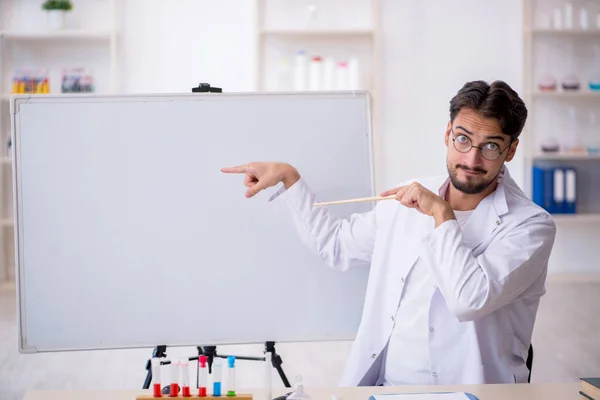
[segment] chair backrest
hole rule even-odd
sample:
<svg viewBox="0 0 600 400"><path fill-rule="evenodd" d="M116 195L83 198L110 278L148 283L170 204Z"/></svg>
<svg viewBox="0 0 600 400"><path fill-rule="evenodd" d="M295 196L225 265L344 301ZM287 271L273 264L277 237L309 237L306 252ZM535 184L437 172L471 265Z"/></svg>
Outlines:
<svg viewBox="0 0 600 400"><path fill-rule="evenodd" d="M533 360L533 349L531 343L529 348L528 355L526 362L526 365L529 370L528 383L530 383L531 379L531 375Z"/></svg>

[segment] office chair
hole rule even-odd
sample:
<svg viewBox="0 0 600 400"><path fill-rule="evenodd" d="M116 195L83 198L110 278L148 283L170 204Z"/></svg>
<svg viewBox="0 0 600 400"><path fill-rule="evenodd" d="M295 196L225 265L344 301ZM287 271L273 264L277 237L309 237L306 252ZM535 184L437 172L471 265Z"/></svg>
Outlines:
<svg viewBox="0 0 600 400"><path fill-rule="evenodd" d="M531 373L533 361L533 349L531 343L529 348L528 355L526 362L526 365L529 371L528 382L529 384L531 380Z"/></svg>

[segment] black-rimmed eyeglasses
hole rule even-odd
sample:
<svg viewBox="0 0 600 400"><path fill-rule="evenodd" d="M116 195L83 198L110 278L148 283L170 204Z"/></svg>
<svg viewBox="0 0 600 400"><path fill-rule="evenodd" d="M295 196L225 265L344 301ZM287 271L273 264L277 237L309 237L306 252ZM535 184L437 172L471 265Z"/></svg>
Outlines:
<svg viewBox="0 0 600 400"><path fill-rule="evenodd" d="M505 151L511 146L512 140L504 149L500 150L498 144L491 142L486 143L481 146L474 146L471 140L467 135L461 134L456 135L451 127L453 145L456 150L462 153L468 153L472 148L476 148L481 150L482 156L486 159L490 161L494 161Z"/></svg>

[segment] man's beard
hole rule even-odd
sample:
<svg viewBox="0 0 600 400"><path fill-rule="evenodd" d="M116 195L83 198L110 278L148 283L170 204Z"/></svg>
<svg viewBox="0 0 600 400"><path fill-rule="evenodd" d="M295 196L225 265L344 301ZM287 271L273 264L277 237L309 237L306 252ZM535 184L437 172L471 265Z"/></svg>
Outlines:
<svg viewBox="0 0 600 400"><path fill-rule="evenodd" d="M468 179L464 181L459 180L457 176L457 170L460 168L467 171L478 172L486 175L487 171L481 168L470 168L461 164L457 164L453 170L449 164L447 167L451 182L454 187L461 192L468 194L477 194L481 193L487 189L494 181L497 178L495 177L487 181L485 180L477 182L472 182Z"/></svg>

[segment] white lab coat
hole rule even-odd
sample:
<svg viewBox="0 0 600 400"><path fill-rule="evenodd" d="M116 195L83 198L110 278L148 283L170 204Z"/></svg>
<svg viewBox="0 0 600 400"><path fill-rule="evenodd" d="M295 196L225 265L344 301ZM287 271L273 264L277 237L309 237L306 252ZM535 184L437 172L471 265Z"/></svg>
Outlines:
<svg viewBox="0 0 600 400"><path fill-rule="evenodd" d="M340 270L356 267L371 267L362 318L340 385L345 386L367 386L383 384L385 351L394 323L393 319L403 292L405 278L418 257L422 257L432 268L437 287L430 300L429 315L430 324L429 345L433 384L527 383L528 372L525 363L540 298L545 292L547 265L555 237L555 224L548 213L529 200L510 176L507 169L503 168L496 191L481 202L461 230L456 220L447 221L435 229L434 219L393 201L379 202L373 211L354 215L345 220L337 219L323 207L312 207L316 199L303 178L287 190L281 188L271 199L291 216L302 240L321 257L328 266ZM449 181L447 176L416 180L427 188L443 197Z"/></svg>

